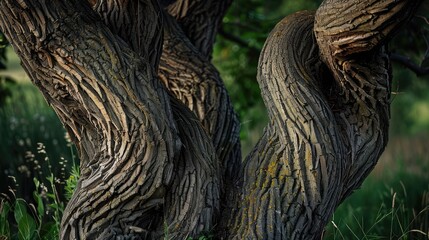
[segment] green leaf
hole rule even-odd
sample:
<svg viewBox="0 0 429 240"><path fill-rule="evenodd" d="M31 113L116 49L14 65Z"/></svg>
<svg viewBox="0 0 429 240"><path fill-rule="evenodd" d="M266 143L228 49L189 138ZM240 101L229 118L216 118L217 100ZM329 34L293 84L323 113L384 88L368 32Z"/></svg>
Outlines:
<svg viewBox="0 0 429 240"><path fill-rule="evenodd" d="M57 225L53 222L48 222L44 224L43 224L41 229L40 232L40 238L43 239L58 239L58 234L59 236Z"/></svg>
<svg viewBox="0 0 429 240"><path fill-rule="evenodd" d="M35 238L37 230L36 224L33 218L29 215L25 215L23 218L22 217L18 223L19 236L18 234L18 236L20 240L30 240Z"/></svg>
<svg viewBox="0 0 429 240"><path fill-rule="evenodd" d="M55 195L52 193L46 193L46 196L51 199L55 200Z"/></svg>
<svg viewBox="0 0 429 240"><path fill-rule="evenodd" d="M44 210L44 205L43 200L38 191L39 190L40 184L39 180L35 178L33 178L34 183L36 188L36 191L33 192L33 196L36 202L37 206L37 213L39 220L39 221L41 225L42 221L44 214L45 208Z"/></svg>
<svg viewBox="0 0 429 240"><path fill-rule="evenodd" d="M75 164L73 164L69 178L66 180L66 184L64 188L65 190L65 196L67 200L70 200L76 188L80 174L79 166Z"/></svg>
<svg viewBox="0 0 429 240"><path fill-rule="evenodd" d="M37 205L37 212L40 223L41 222L43 218L45 210L43 200L39 193L35 191L33 194L35 200Z"/></svg>
<svg viewBox="0 0 429 240"><path fill-rule="evenodd" d="M2 199L0 202L0 235L0 239L2 239L1 237L6 237L6 239L9 239L10 237L10 228L8 218L9 213L11 208L10 204L6 201Z"/></svg>
<svg viewBox="0 0 429 240"><path fill-rule="evenodd" d="M18 223L20 221L25 214L27 214L26 205L26 204L25 200L21 199L16 199L14 213L15 219Z"/></svg>
<svg viewBox="0 0 429 240"><path fill-rule="evenodd" d="M38 188L39 190L40 183L37 178L33 178L34 183L37 191Z"/></svg>
<svg viewBox="0 0 429 240"><path fill-rule="evenodd" d="M45 178L52 184L54 184L54 177L52 173L47 177Z"/></svg>
<svg viewBox="0 0 429 240"><path fill-rule="evenodd" d="M27 203L22 199L17 199L15 203L14 213L16 222L17 222L18 226L18 238L21 240L33 239L37 230L35 221L31 215L27 213Z"/></svg>

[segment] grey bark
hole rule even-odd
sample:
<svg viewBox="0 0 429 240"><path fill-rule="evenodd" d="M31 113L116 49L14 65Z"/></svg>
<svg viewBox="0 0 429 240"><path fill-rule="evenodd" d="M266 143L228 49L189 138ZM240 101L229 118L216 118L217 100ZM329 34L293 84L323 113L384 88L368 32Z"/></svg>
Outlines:
<svg viewBox="0 0 429 240"><path fill-rule="evenodd" d="M67 206L62 220L61 239L109 239L113 238L160 239L167 231L174 240L195 237L205 231L211 231L221 239L315 239L320 237L324 227L335 209L364 179L376 163L387 142L390 96L390 64L384 45L400 25L408 19L420 1L368 0L353 1L325 0L316 13L302 12L283 19L268 37L259 62L258 80L269 115L270 121L260 141L242 165L238 134L239 124L219 74L209 61L217 29L230 1L198 1L178 0L163 9L156 0L122 1L109 0L69 1L1 0L0 5L0 29L10 40L31 79L57 113L79 150L81 176L76 191Z"/></svg>
<svg viewBox="0 0 429 240"><path fill-rule="evenodd" d="M244 163L243 190L237 206L238 211L230 225L233 238L238 239L318 239L322 235L323 229L338 204L359 186L375 165L387 142L389 116L391 75L390 63L383 44L417 6L419 2L401 1L328 1L323 2L315 16L306 12L293 15L282 20L271 33L262 51L259 63L258 80L269 115L270 123L259 143Z"/></svg>
<svg viewBox="0 0 429 240"><path fill-rule="evenodd" d="M172 96L189 108L199 119L210 138L216 151L222 177L222 186L215 186L221 189L221 202L233 202L230 189L234 187L234 180L235 174L241 167L241 155L239 137L239 122L234 112L224 85L216 69L200 52L190 41L176 22L167 15L164 18L164 41L158 73L161 80ZM142 10L136 13L136 9L147 9L136 6L130 2L97 1L92 5L110 29L127 42L132 49L144 56L145 52L140 45L134 42L141 42L146 38L145 34L131 34L149 22L145 17L142 21L133 22L128 19L138 19L138 14L146 16ZM231 204L223 204L221 211L227 211ZM205 24L206 28L201 29L200 35L206 32L209 25ZM213 20L216 15L220 19L219 14L212 10ZM191 17L181 13L182 18ZM192 166L187 172L194 172ZM209 31L214 32L215 28ZM177 195L187 195L183 193ZM197 199L194 195L192 199ZM155 26L161 22L160 20Z"/></svg>
<svg viewBox="0 0 429 240"><path fill-rule="evenodd" d="M232 0L177 0L172 4L167 7L168 13L175 18L192 44L196 47L204 58L210 59L215 38L223 17L226 11L232 2Z"/></svg>

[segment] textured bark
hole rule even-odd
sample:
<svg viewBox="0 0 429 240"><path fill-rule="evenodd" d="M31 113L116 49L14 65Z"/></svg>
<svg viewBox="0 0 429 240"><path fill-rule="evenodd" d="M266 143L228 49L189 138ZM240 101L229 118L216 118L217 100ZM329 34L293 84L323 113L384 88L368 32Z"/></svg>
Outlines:
<svg viewBox="0 0 429 240"><path fill-rule="evenodd" d="M343 199L359 186L375 165L387 142L389 111L387 107L390 102L390 86L391 82L390 63L383 46L392 35L413 13L422 1L398 1L394 0L380 1L365 0L354 3L337 0L325 0L316 12L315 33L321 52L321 58L330 69L335 80L327 94L336 97L330 100L339 125L349 152L348 160L342 180L344 182Z"/></svg>
<svg viewBox="0 0 429 240"><path fill-rule="evenodd" d="M266 128L263 136L252 153L246 159L244 171L244 186L237 216L233 223L232 234L234 239L312 239L320 235L323 228L338 203L338 197L341 191L342 159L346 151L341 143L341 139L333 114L325 97L320 90L322 85L319 79L322 66L313 36L313 13L303 12L286 18L277 25L270 35L262 51L259 63L258 82L260 84L263 98L268 110L270 125Z"/></svg>
<svg viewBox="0 0 429 240"><path fill-rule="evenodd" d="M148 55L147 53L162 53L159 75L160 79L169 91L174 96L196 114L212 140L218 155L218 159L229 176L240 167L240 146L238 133L239 129L239 123L222 80L213 65L203 57L196 47L191 43L175 21L166 16L164 31L165 38L163 48L150 52L141 44L147 37L144 31L145 24L149 24L151 19L161 13L154 11L149 11L153 16L144 13L142 9L146 9L147 3L138 4L131 2L104 1L100 0L93 4L93 8L102 18L112 31L126 41L131 48L142 56ZM159 31L162 20L150 24L154 31ZM152 57L153 62L159 63L158 58ZM152 1L153 5L157 5L156 1ZM144 32L141 34L133 34L136 32ZM152 45L159 46L159 42ZM138 16L145 16L144 18Z"/></svg>
<svg viewBox="0 0 429 240"><path fill-rule="evenodd" d="M168 238L177 239L185 239L189 237L196 237L203 232L209 232L216 226L220 211L220 173L215 151L209 137L202 127L193 113L185 106L177 101L173 100L172 105L174 114L179 131L182 147L180 154L174 165L174 177L171 186L166 190L164 213L164 227L153 239L161 239L167 230Z"/></svg>
<svg viewBox="0 0 429 240"><path fill-rule="evenodd" d="M221 191L221 212L225 218L232 210L236 196L235 194L237 186L237 173L241 171L241 152L239 134L239 122L234 111L227 92L219 74L212 64L205 59L191 43L174 20L167 16L164 34L164 42L163 51L159 68L159 74L160 78L168 90L179 100L192 110L199 119L212 141L213 145L216 150L222 178ZM220 227L222 223L216 225Z"/></svg>
<svg viewBox="0 0 429 240"><path fill-rule="evenodd" d="M195 113L211 138L221 165L223 174L227 178L233 178L236 171L241 168L241 160L239 136L239 123L224 85L217 71L211 63L204 59L195 47L189 42L184 34L173 20L169 19L166 23L164 35L165 39L161 58L159 74L161 80L169 91L179 100Z"/></svg>
<svg viewBox="0 0 429 240"><path fill-rule="evenodd" d="M144 61L134 52L118 43L118 39L98 19L89 8L80 1L1 1L1 8L9 18L2 18L2 29L9 35L19 39L13 46L22 57L24 67L56 112L72 136L79 150L81 162L81 178L78 186L64 213L61 234L61 239L90 238L96 237L104 239L114 236L132 236L141 234L139 229L149 230L156 225L152 224L153 217L163 200L163 193L166 185L170 184L172 178L173 158L180 147L175 127L172 121L168 95L154 76L154 72L148 61ZM134 91L137 87L142 91Z"/></svg>
<svg viewBox="0 0 429 240"><path fill-rule="evenodd" d="M243 190L237 206L238 211L230 226L232 238L239 239L320 239L323 228L339 203L359 186L375 165L387 142L389 115L391 74L389 58L382 45L405 19L409 17L419 2L403 1L327 1L323 2L316 15L315 31L317 45L313 36L313 16L309 13L300 13L286 18L278 24L270 35L262 51L259 63L258 80L271 121L259 143L244 163ZM324 67L322 61L327 65L329 72Z"/></svg>
<svg viewBox="0 0 429 240"><path fill-rule="evenodd" d="M399 26L414 12L420 1L325 0L316 13L302 12L283 19L270 34L260 57L258 79L270 120L260 141L242 165L238 135L239 124L219 74L209 61L216 32L222 17L231 1L176 0L163 11L156 0L121 1L111 0L66 1L54 0L1 0L0 5L0 29L11 41L31 79L57 113L79 150L81 175L77 188L64 213L60 239L160 239L168 231L168 238L181 239L198 236L202 231L213 231L219 238L240 239L315 239L320 237L324 227L339 203L358 187L376 163L387 142L390 96L390 62L383 46Z"/></svg>
<svg viewBox="0 0 429 240"><path fill-rule="evenodd" d="M228 190L232 185L234 173L241 168L241 155L239 137L239 123L234 112L224 85L217 71L210 62L204 59L195 47L189 41L175 21L166 16L164 31L165 35L159 74L160 78L171 94L190 109L198 117L213 143L222 172L221 173L224 177L222 182L223 186L215 185L222 190L222 200L225 200ZM141 52L139 45L132 42L142 42L146 37L142 34L132 34L136 29L135 25L141 27L150 21L144 19L139 22L119 19L133 19L135 9L146 8L134 6L127 2L103 1L98 1L93 7L99 14L108 26L131 46L134 51ZM199 171L200 167L188 166L187 174L182 173L178 175L178 181L191 173ZM195 202L203 197L189 195L182 193L176 193L176 196L182 196L183 203L188 196ZM204 151L200 149L192 150L188 147L186 151L204 155ZM169 205L181 209L185 208L170 201ZM171 213L169 219L184 217ZM192 218L186 218L183 222L193 222ZM182 159L195 159L188 156L183 155ZM181 118L179 128L186 122ZM201 181L206 178L199 176L196 181ZM203 139L194 135L192 139ZM219 206L217 201L213 206ZM210 214L205 219L211 219ZM186 135L184 128L182 133ZM175 229L179 229L177 223ZM195 178L194 174L189 175ZM207 231L210 229L202 229ZM185 232L182 226L182 231Z"/></svg>
<svg viewBox="0 0 429 240"><path fill-rule="evenodd" d="M160 7L157 0L127 0L123 1L103 0L94 0L89 2L95 11L99 14L110 30L122 38L140 57L148 59L154 68L157 69L161 52L163 35L158 33L163 31L163 19L161 16Z"/></svg>
<svg viewBox="0 0 429 240"><path fill-rule="evenodd" d="M176 0L175 2L167 7L168 13L172 15L177 21L191 42L200 52L203 58L210 59L216 35L225 13L232 2L232 0Z"/></svg>
<svg viewBox="0 0 429 240"><path fill-rule="evenodd" d="M9 36L20 38L14 46L23 59L24 66L34 82L42 91L72 135L80 153L82 174L77 188L64 213L61 235L61 239L129 237L137 236L148 237L163 233L163 207L165 199L183 201L173 205L179 209L176 219L166 219L167 224L176 226L170 233L179 236L175 231L178 227L183 236L190 236L199 229L206 230L212 228L212 215L218 208L218 180L214 149L206 146L209 140L195 118L193 125L181 123L178 132L182 133L179 140L169 102L169 98L149 63L129 49L100 22L83 3L55 1L48 9L45 2L35 3L28 1L18 2L2 2L2 9L8 9L8 19L2 19L2 27ZM184 184L183 198L176 200L170 193ZM189 122L193 119L179 106L175 106L175 116L185 115ZM193 149L187 155L183 153L185 148ZM21 21L26 21L26 28L20 28ZM145 44L154 40L149 38ZM194 138L200 140L191 143Z"/></svg>

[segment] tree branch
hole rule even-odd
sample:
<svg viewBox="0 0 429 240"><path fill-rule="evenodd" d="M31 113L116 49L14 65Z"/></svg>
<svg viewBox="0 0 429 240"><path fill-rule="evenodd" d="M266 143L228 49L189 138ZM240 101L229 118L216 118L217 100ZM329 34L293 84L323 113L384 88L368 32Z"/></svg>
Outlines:
<svg viewBox="0 0 429 240"><path fill-rule="evenodd" d="M93 0L92 7L102 18L105 23L109 26L109 29L120 37L137 53L142 57L147 58L155 71L158 69L159 59L161 55L163 38L162 29L163 25L162 10L157 0L142 0L122 1L100 0Z"/></svg>
<svg viewBox="0 0 429 240"><path fill-rule="evenodd" d="M422 1L390 0L384 1L370 0L354 1L332 0L325 0L316 12L314 31L323 61L328 67L333 75L333 81L329 95L335 96L332 104L340 111L335 112L337 124L343 129L344 139L348 139L344 144L346 149L350 149L351 154L346 157L344 162L343 189L341 200L348 196L355 188L359 186L375 165L387 142L387 135L389 119L391 81L390 62L383 45L392 38L396 31L410 19Z"/></svg>
<svg viewBox="0 0 429 240"><path fill-rule="evenodd" d="M239 37L227 32L221 27L219 30L219 34L226 39L230 41L234 42L242 47L244 47L250 50L251 52L259 54L258 53L262 50L252 46L247 42Z"/></svg>
<svg viewBox="0 0 429 240"><path fill-rule="evenodd" d="M210 59L211 57L213 46L220 24L226 11L233 0L178 0L167 7L168 13L176 19L186 35L194 45L206 59Z"/></svg>
<svg viewBox="0 0 429 240"><path fill-rule="evenodd" d="M409 57L396 53L392 53L391 52L390 57L391 60L400 64L414 72L417 76L422 76L429 75L429 67L424 67L419 65L412 61Z"/></svg>
<svg viewBox="0 0 429 240"><path fill-rule="evenodd" d="M383 44L393 36L399 28L412 17L417 7L421 2L421 0L415 1L401 1L393 0L381 1L367 0L357 1L325 0L317 10L315 27L315 31L319 44L323 41L329 42L329 52L321 54L332 55L335 57L342 57L362 52L366 52ZM350 11L350 9L365 9L365 12L355 11ZM333 7L334 1L338 6ZM323 31L323 36L318 34Z"/></svg>

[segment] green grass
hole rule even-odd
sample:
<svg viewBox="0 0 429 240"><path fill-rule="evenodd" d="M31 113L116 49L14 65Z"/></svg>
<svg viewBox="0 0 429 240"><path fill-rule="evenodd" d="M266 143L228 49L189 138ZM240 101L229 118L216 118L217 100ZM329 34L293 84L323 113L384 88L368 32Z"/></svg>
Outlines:
<svg viewBox="0 0 429 240"><path fill-rule="evenodd" d="M375 176L371 176L366 179L361 188L344 202L340 206L336 211L330 223L326 228L324 239L429 239L429 176L418 175L408 172L399 170L389 177L381 179Z"/></svg>

